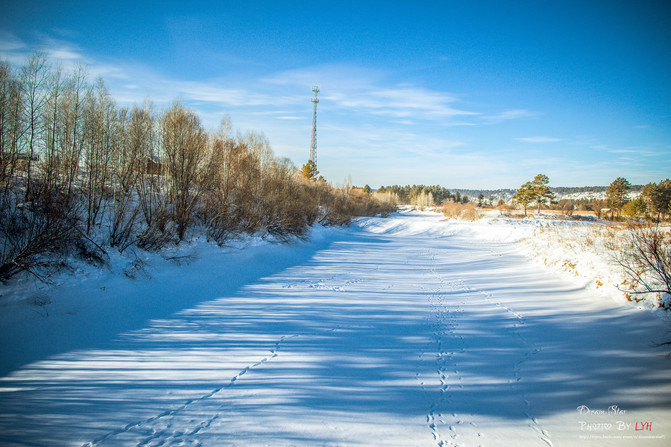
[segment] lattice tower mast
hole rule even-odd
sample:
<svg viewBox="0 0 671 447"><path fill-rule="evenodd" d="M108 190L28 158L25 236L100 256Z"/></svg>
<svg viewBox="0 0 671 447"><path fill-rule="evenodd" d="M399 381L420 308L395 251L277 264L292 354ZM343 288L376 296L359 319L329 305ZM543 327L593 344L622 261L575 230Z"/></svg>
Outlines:
<svg viewBox="0 0 671 447"><path fill-rule="evenodd" d="M310 161L314 162L316 167L317 161L317 105L319 101L318 94L320 91L319 87L316 85L311 88L315 96L310 100L313 104L313 112L312 127L310 149Z"/></svg>

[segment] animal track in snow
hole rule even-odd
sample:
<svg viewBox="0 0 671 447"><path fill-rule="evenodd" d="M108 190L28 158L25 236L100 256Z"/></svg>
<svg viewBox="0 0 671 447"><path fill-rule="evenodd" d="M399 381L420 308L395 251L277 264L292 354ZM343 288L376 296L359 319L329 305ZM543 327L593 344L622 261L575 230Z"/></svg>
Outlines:
<svg viewBox="0 0 671 447"><path fill-rule="evenodd" d="M526 362L531 358L541 352L542 348L529 340L520 332L520 328L526 325L526 319L519 313L511 309L504 304L495 300L494 296L491 292L484 290L472 290L478 292L483 296L486 301L503 310L507 313L513 316L516 322L513 326L513 333L523 344L526 348L522 358L513 364L513 370L515 381L512 386L522 381L522 372L521 365ZM522 397L524 404L524 410L523 414L530 420L529 427L534 430L541 440L550 447L553 447L551 436L548 431L544 430L538 421L538 419L532 415L532 406L527 396L523 392Z"/></svg>
<svg viewBox="0 0 671 447"><path fill-rule="evenodd" d="M200 422L192 429L176 433L170 432L172 419L181 413L195 405L210 399L231 387L246 374L251 370L269 361L278 356L281 346L286 340L300 336L300 333L282 337L274 345L269 355L254 363L244 367L225 384L199 397L190 399L175 409L167 410L149 418L129 424L119 429L111 431L103 436L83 445L83 447L95 447L104 443L108 440L133 431L137 431L145 437L136 445L139 447L150 446L159 446L194 435L208 427L221 415L217 412L209 418ZM156 428L157 423L167 422L161 430ZM337 330L337 328L330 331L331 332Z"/></svg>
<svg viewBox="0 0 671 447"><path fill-rule="evenodd" d="M465 352L463 336L458 333L459 315L463 310L461 301L448 300L447 294L452 294L465 291L463 284L458 281L447 281L437 272L435 264L436 260L435 253L430 252L425 255L430 263L425 274L425 281L418 285L428 297L428 302L431 312L429 323L433 333L435 350L435 356L434 365L439 385L439 397L430 404L426 420L427 425L438 447L446 447L455 445L458 437L456 422L449 422L444 413L453 402L453 397L450 391L452 386L462 387L458 385L462 380L456 355ZM440 427L448 424L446 437L442 437ZM451 412L451 419L458 421L457 413ZM422 389L426 390L424 382L420 381ZM420 360L426 354L421 352ZM445 349L451 345L452 349Z"/></svg>

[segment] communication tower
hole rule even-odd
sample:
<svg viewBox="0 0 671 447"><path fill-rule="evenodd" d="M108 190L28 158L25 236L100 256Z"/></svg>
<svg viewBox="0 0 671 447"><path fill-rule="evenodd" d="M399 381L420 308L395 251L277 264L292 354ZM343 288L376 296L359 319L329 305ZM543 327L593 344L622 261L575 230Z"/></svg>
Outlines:
<svg viewBox="0 0 671 447"><path fill-rule="evenodd" d="M310 100L313 104L313 112L312 127L310 149L310 156L309 160L313 162L316 167L317 161L317 103L319 102L318 95L320 91L319 87L316 85L311 88L315 96Z"/></svg>

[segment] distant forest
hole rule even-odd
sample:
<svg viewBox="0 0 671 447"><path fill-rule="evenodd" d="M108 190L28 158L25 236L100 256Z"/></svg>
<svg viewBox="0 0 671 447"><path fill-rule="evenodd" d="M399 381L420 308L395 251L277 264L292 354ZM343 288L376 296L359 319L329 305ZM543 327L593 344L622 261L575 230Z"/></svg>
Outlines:
<svg viewBox="0 0 671 447"><path fill-rule="evenodd" d="M411 203L415 197L419 197L422 193L426 194L431 193L436 204L441 204L445 199L460 202L468 202L472 198L476 198L481 194L486 198L498 198L511 197L515 194L516 189L505 188L493 190L491 189L470 189L456 188L450 189L437 185L428 186L424 185L393 185L391 186L382 186L375 192L382 193L393 193L397 194L399 203ZM585 193L605 193L609 186L584 186L582 187L550 187L550 191L557 196L562 196L570 194ZM640 193L643 189L644 185L631 185L631 192Z"/></svg>

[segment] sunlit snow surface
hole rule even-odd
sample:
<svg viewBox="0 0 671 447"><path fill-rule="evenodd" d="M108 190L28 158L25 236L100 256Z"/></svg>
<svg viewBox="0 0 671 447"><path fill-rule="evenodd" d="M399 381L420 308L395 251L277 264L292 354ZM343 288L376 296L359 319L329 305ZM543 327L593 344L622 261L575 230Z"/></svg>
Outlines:
<svg viewBox="0 0 671 447"><path fill-rule="evenodd" d="M161 445L246 446L386 445L403 446L669 445L671 438L671 364L665 349L654 345L669 339L668 324L648 311L621 304L555 275L524 257L504 236L486 241L433 213L401 213L386 219L362 219L347 230L322 230L313 242L281 246L268 244L223 252L211 248L192 262L132 280L109 274L50 292L50 304L36 308L2 320L2 354L8 359L0 383L0 445L156 446Z"/></svg>

